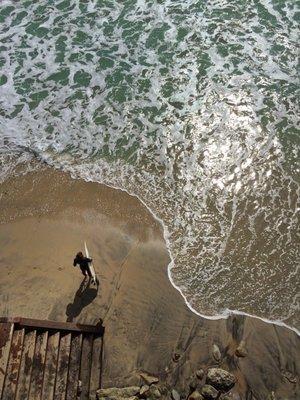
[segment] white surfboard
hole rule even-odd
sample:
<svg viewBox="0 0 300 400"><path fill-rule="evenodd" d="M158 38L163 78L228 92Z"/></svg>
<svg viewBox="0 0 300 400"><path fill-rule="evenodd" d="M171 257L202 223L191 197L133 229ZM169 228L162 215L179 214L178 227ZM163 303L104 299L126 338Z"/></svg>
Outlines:
<svg viewBox="0 0 300 400"><path fill-rule="evenodd" d="M95 272L94 267L92 262L90 262L89 265L89 267L92 277L91 281L93 284L98 286L99 282ZM87 258L90 258L89 253L86 242L84 242L85 248L85 254Z"/></svg>

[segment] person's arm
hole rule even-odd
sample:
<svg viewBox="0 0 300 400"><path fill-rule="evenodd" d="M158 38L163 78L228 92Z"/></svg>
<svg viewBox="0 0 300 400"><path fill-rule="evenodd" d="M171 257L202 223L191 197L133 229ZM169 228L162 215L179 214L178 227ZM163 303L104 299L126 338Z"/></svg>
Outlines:
<svg viewBox="0 0 300 400"><path fill-rule="evenodd" d="M75 258L73 262L73 263L74 268L77 264L77 259Z"/></svg>
<svg viewBox="0 0 300 400"><path fill-rule="evenodd" d="M86 259L88 262L92 262L92 259L91 258L87 258Z"/></svg>

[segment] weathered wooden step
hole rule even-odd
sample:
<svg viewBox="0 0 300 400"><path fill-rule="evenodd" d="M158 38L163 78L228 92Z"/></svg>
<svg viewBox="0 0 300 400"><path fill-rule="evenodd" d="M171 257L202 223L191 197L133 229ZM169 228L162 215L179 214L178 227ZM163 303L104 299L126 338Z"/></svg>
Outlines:
<svg viewBox="0 0 300 400"><path fill-rule="evenodd" d="M44 377L42 397L43 400L53 400L54 398L55 383L58 357L59 348L60 332L49 332L48 338L47 349L45 364Z"/></svg>
<svg viewBox="0 0 300 400"><path fill-rule="evenodd" d="M19 372L19 377L16 395L16 400L27 400L29 391L34 352L36 337L36 330L25 330L25 335L22 354Z"/></svg>
<svg viewBox="0 0 300 400"><path fill-rule="evenodd" d="M13 333L13 329L14 327L13 323L7 322L9 323L0 323L0 398L2 398L1 395L3 391L3 389L5 378L10 351L11 341Z"/></svg>
<svg viewBox="0 0 300 400"><path fill-rule="evenodd" d="M37 334L32 366L31 377L31 381L30 385L29 396L30 400L39 400L41 399L43 384L44 369L45 363L48 335L48 331L38 331Z"/></svg>
<svg viewBox="0 0 300 400"><path fill-rule="evenodd" d="M80 367L82 347L82 334L74 333L73 332L71 340L71 346L69 366L69 370L67 386L67 393L66 400L72 400L76 398L78 386Z"/></svg>
<svg viewBox="0 0 300 400"><path fill-rule="evenodd" d="M102 360L103 338L99 336L99 337L94 338L93 342L92 357L92 367L90 377L90 396L92 396L92 398L96 398L96 392L101 386L101 374Z"/></svg>
<svg viewBox="0 0 300 400"><path fill-rule="evenodd" d="M33 319L19 318L0 318L0 400L76 400L79 380L82 381L80 398L86 400L100 387L101 379L102 354L104 329L101 324L95 326L69 323L57 323L53 321L31 320Z"/></svg>
<svg viewBox="0 0 300 400"><path fill-rule="evenodd" d="M71 340L71 332L66 334L62 335L60 339L59 352L57 367L56 381L55 390L55 394L54 398L57 400L65 400L67 385L67 381L69 365L70 348Z"/></svg>
<svg viewBox="0 0 300 400"><path fill-rule="evenodd" d="M2 400L14 400L17 388L21 358L24 336L24 329L18 329L13 332L11 341L10 352L6 372L3 389L2 396Z"/></svg>
<svg viewBox="0 0 300 400"><path fill-rule="evenodd" d="M83 338L82 348L82 352L80 370L80 379L82 383L82 388L80 399L83 400L88 400L89 398L90 384L90 379L92 364L92 359L93 339L93 335L91 334L86 334Z"/></svg>

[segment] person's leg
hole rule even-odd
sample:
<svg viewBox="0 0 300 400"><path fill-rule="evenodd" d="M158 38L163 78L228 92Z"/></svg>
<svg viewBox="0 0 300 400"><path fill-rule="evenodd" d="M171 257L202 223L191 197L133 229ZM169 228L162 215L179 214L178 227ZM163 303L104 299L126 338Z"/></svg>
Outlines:
<svg viewBox="0 0 300 400"><path fill-rule="evenodd" d="M88 267L86 271L88 275L91 279L92 275L91 272L89 268Z"/></svg>
<svg viewBox="0 0 300 400"><path fill-rule="evenodd" d="M86 277L87 275L86 269L84 267L80 266L81 271L84 276Z"/></svg>
<svg viewBox="0 0 300 400"><path fill-rule="evenodd" d="M89 285L92 279L92 276L89 268L85 268L87 269L85 271L87 275L85 275L89 277L88 282Z"/></svg>

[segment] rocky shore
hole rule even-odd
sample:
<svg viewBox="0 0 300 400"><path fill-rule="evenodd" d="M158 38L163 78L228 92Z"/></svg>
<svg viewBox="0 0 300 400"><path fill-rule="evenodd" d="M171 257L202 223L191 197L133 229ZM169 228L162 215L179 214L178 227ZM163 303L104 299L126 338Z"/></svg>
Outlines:
<svg viewBox="0 0 300 400"><path fill-rule="evenodd" d="M167 273L169 258L160 225L137 199L122 192L100 185L71 179L67 174L47 168L7 180L0 187L0 243L1 249L0 316L20 316L33 318L95 323L101 318L105 327L103 358L101 368L101 389L91 398L124 399L191 399L295 400L300 398L300 340L296 333L290 329L256 319L239 315L231 315L228 319L208 320L192 313L185 304L181 295L170 283ZM88 243L100 281L99 291L92 287L82 289L82 278L79 271L72 267L73 256L81 248L85 239Z"/></svg>
<svg viewBox="0 0 300 400"><path fill-rule="evenodd" d="M234 375L220 368L211 368L206 371L202 369L197 370L190 378L185 393L186 398L190 400L213 400L220 399L227 400L231 398L228 394L230 390L234 387L236 380ZM155 376L150 375L146 373L141 373L140 375L144 382L142 386L135 386L120 388L115 388L99 389L97 392L97 400L103 400L107 399L114 400L126 399L135 400L144 399L151 400L164 399L179 400L184 397L174 388L173 389L164 384L159 383L159 379ZM187 398L186 393L188 393Z"/></svg>

